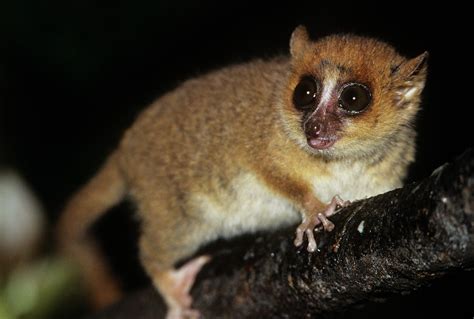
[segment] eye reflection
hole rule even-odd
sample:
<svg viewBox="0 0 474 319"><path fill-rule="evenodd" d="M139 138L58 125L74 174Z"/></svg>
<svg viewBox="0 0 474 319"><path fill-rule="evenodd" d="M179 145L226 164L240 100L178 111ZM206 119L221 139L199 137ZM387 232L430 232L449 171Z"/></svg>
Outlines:
<svg viewBox="0 0 474 319"><path fill-rule="evenodd" d="M313 78L309 76L304 76L300 81L296 87L294 91L293 98L293 102L296 108L300 110L306 109L314 105L318 91L318 87L317 82Z"/></svg>
<svg viewBox="0 0 474 319"><path fill-rule="evenodd" d="M339 96L339 107L351 113L359 113L365 110L371 101L371 94L369 90L365 85L357 83L349 83L343 87Z"/></svg>

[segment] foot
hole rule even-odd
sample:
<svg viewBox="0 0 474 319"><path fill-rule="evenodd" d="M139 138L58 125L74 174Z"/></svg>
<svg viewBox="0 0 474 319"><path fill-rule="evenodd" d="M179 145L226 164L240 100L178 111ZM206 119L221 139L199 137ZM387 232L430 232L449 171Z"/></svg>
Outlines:
<svg viewBox="0 0 474 319"><path fill-rule="evenodd" d="M199 319L200 315L199 311L190 308L186 309L170 308L167 314L165 319Z"/></svg>
<svg viewBox="0 0 474 319"><path fill-rule="evenodd" d="M168 280L171 284L166 290L166 294L165 298L169 307L166 319L196 319L200 317L200 313L198 311L191 308L192 298L189 293L191 288L194 283L196 276L199 272L204 264L205 264L210 260L210 256L200 256L188 262L176 270L171 271L167 274Z"/></svg>
<svg viewBox="0 0 474 319"><path fill-rule="evenodd" d="M329 205L321 212L316 212L308 216L304 217L302 222L296 230L296 236L294 242L295 246L299 246L303 243L304 235L305 233L308 239L308 244L307 249L310 253L316 251L317 247L316 241L314 237L314 231L317 225L322 224L324 230L329 232L334 229L334 225L327 217L335 214L338 207L345 207L349 205L351 201L345 201L341 199L337 194L332 199Z"/></svg>

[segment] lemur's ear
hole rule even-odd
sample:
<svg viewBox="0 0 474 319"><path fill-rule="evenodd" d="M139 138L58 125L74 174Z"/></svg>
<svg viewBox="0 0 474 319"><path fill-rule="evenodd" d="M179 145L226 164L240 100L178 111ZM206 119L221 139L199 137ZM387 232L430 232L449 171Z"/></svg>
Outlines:
<svg viewBox="0 0 474 319"><path fill-rule="evenodd" d="M290 51L291 55L295 58L299 56L304 50L308 43L310 42L308 33L305 27L301 25L300 24L293 32L291 36L290 43Z"/></svg>
<svg viewBox="0 0 474 319"><path fill-rule="evenodd" d="M427 66L428 52L425 52L420 55L401 64L393 71L394 82L396 87L397 97L397 104L402 105L408 105L411 100L418 99L425 84L427 73Z"/></svg>

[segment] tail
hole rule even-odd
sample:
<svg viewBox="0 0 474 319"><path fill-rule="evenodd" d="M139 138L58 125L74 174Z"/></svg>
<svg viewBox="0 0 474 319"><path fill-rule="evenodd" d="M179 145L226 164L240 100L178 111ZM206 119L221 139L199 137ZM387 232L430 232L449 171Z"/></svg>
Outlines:
<svg viewBox="0 0 474 319"><path fill-rule="evenodd" d="M71 258L74 263L78 264L93 305L100 308L110 304L121 298L121 292L118 282L113 277L108 267L107 263L93 239L88 233L90 226L111 208L122 200L126 193L126 184L117 163L115 152L107 160L99 171L68 203L58 223L57 234L60 248L64 254Z"/></svg>

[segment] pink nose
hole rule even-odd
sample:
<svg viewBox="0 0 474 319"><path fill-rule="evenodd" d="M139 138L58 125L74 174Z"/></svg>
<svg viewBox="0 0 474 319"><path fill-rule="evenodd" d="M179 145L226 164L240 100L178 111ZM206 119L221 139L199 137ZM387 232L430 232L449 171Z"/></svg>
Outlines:
<svg viewBox="0 0 474 319"><path fill-rule="evenodd" d="M305 123L304 128L305 133L308 138L316 138L320 136L322 127L321 124L313 119L309 119L308 122Z"/></svg>

